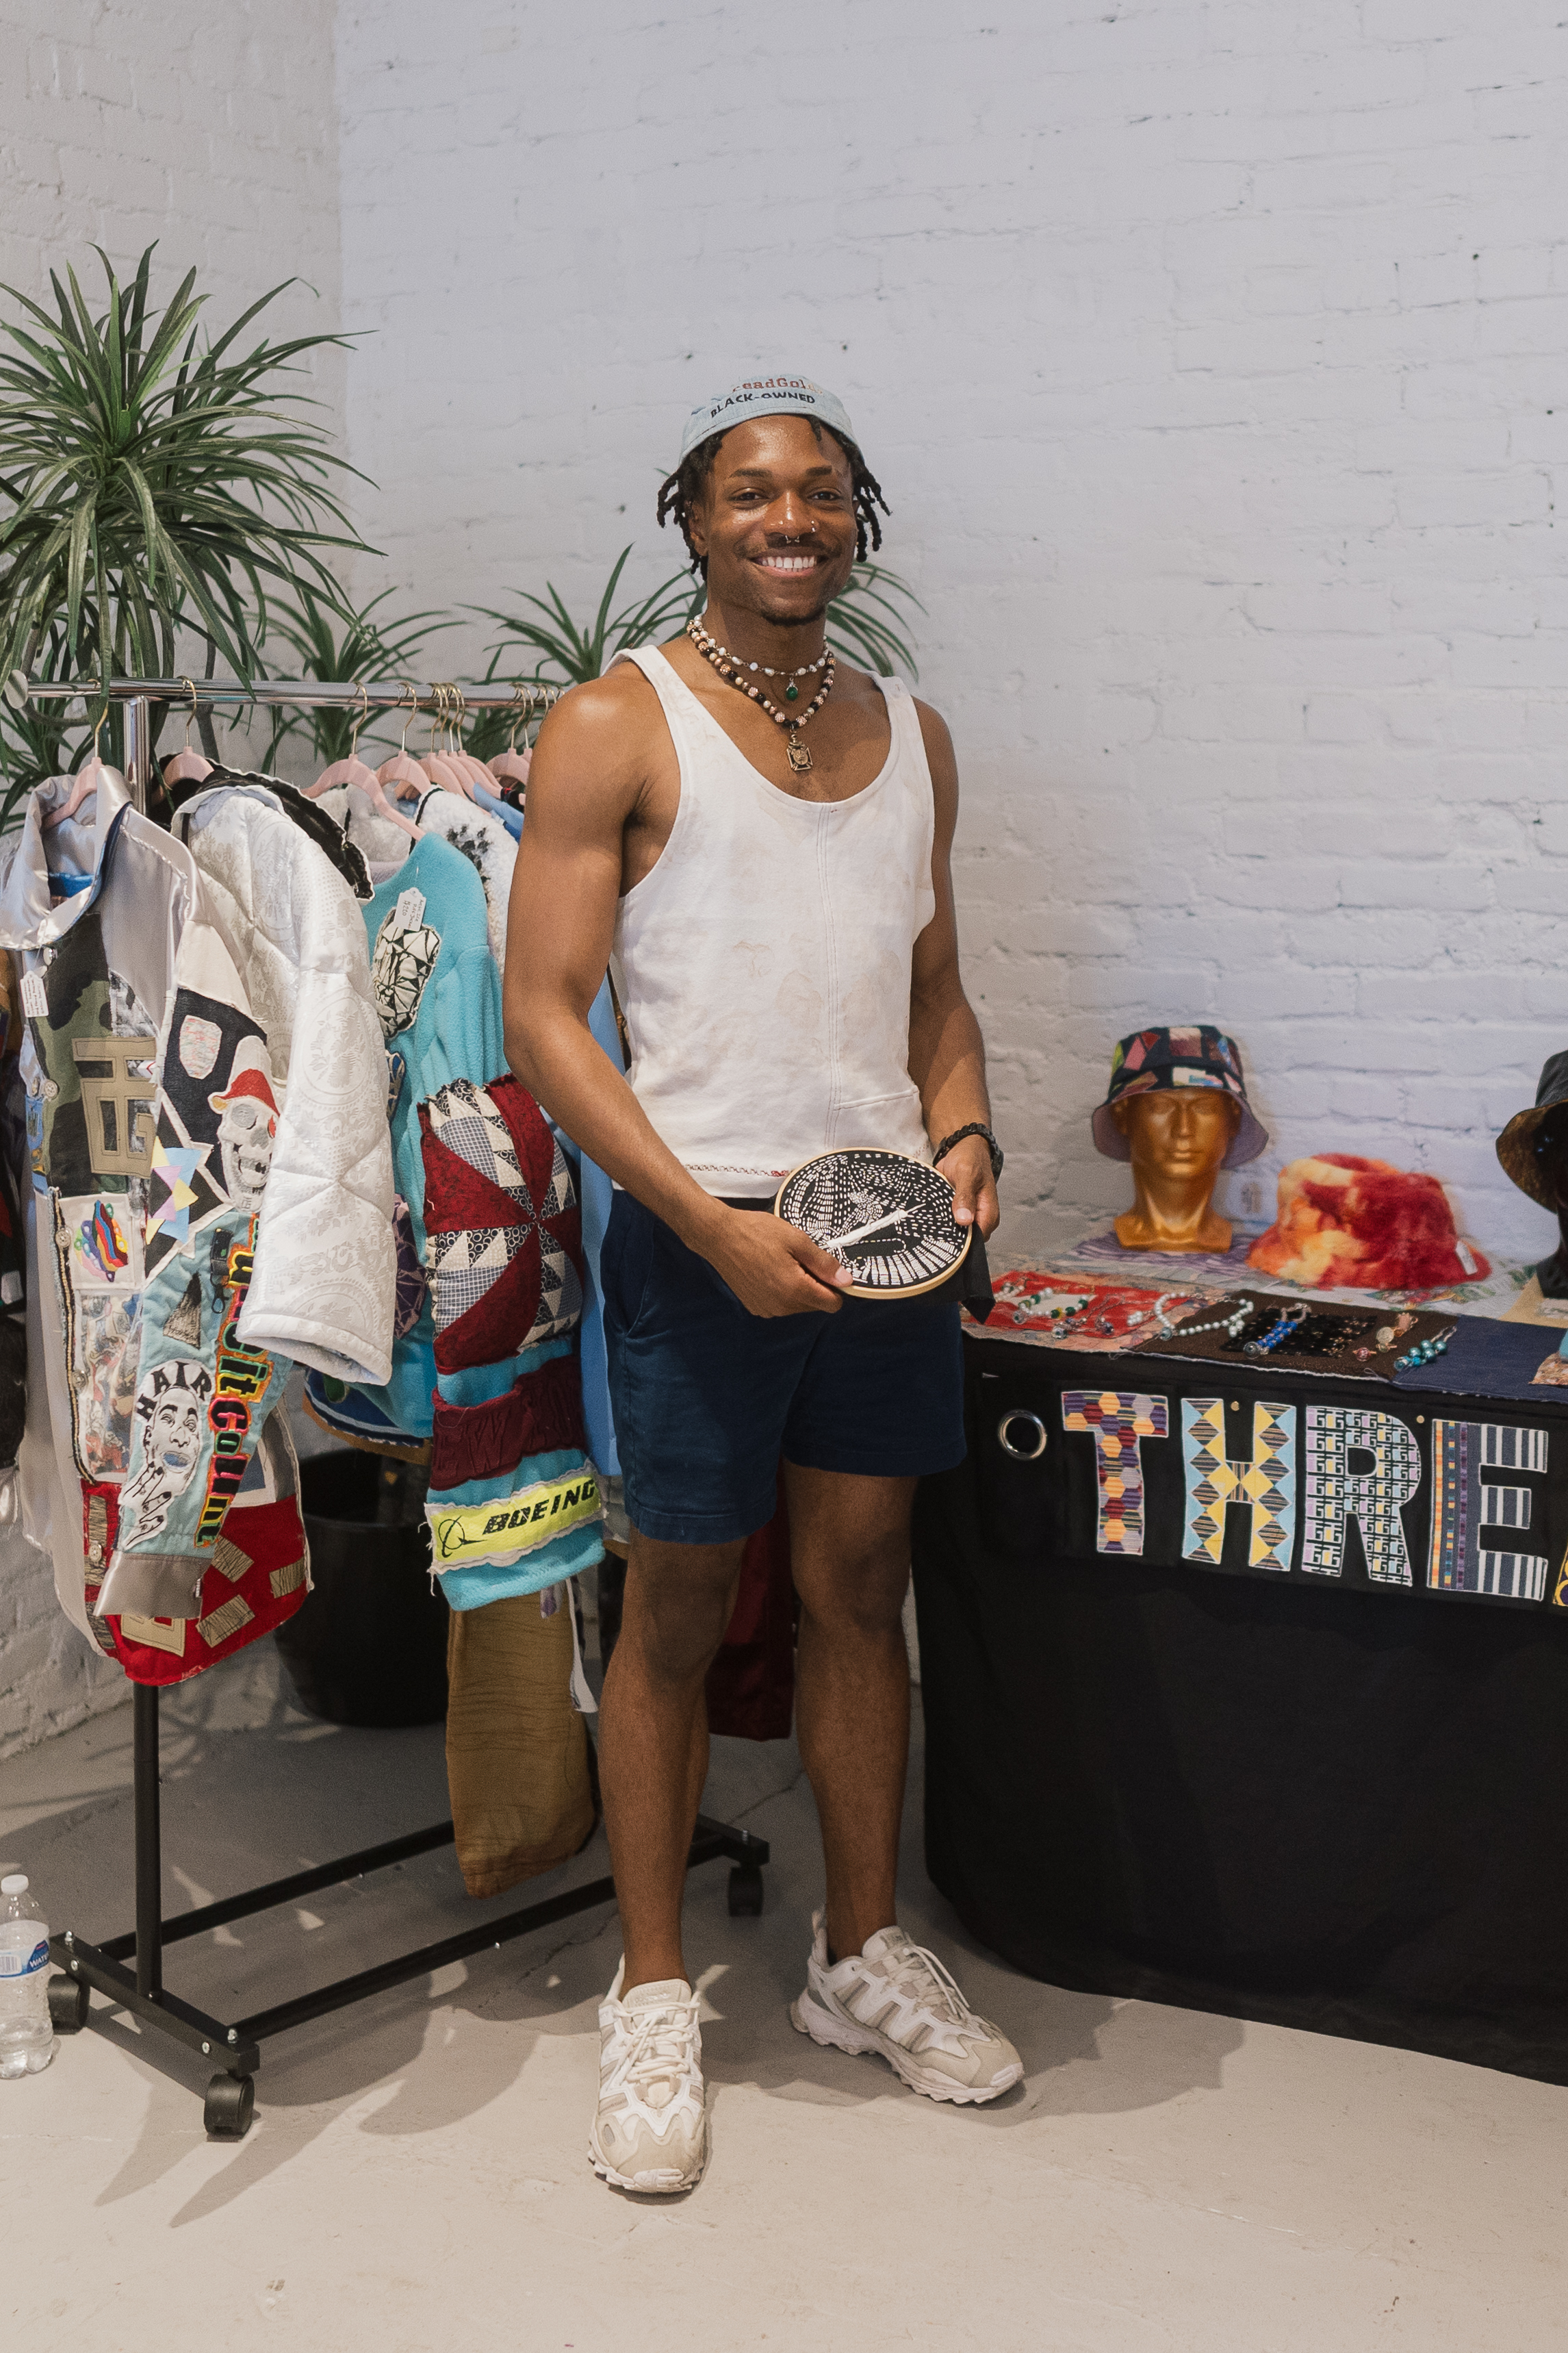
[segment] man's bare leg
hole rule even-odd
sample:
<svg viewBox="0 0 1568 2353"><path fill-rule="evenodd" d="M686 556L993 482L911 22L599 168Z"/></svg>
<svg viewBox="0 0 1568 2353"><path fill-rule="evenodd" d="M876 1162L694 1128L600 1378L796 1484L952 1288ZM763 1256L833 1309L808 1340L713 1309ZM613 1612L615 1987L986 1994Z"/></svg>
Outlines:
<svg viewBox="0 0 1568 2353"><path fill-rule="evenodd" d="M623 1992L641 1984L689 1977L682 1954L681 1907L689 1850L707 1771L709 1746L703 1681L733 1612L743 1543L689 1546L646 1538L633 1530L620 1633L605 1679L600 1722L600 1781L626 1957Z"/></svg>
<svg viewBox="0 0 1568 2353"><path fill-rule="evenodd" d="M879 1479L809 1469L785 1462L784 1471L795 1580L803 1603L797 1651L796 1736L817 1807L825 1853L828 1947L837 1960L860 1952L867 1938L896 1919L896 1872L909 1745L910 1677L900 1615L910 1570L910 1525L914 1479Z"/></svg>
<svg viewBox="0 0 1568 2353"><path fill-rule="evenodd" d="M853 2054L879 2053L912 2089L928 2097L973 2105L996 2098L1020 2078L1023 2062L1005 2036L970 2010L951 1979L919 1946L897 1938L863 1958L867 1941L897 1923L896 1865L908 1750L909 1673L900 1616L909 1571L912 1480L876 1480L785 1465L795 1573L803 1605L798 1651L798 1740L817 1803L826 1868L826 1956L814 1946L805 1989L789 2010L793 2025L818 2043Z"/></svg>

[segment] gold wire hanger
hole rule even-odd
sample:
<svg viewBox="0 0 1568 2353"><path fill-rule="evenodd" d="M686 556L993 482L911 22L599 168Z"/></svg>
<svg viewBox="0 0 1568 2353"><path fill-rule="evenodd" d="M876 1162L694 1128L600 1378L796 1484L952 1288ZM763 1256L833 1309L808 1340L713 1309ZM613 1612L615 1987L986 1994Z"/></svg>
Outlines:
<svg viewBox="0 0 1568 2353"><path fill-rule="evenodd" d="M514 682L513 701L514 712L507 751L494 756L489 764L491 774L499 780L511 782L525 789L531 765L531 752L526 748L521 756L516 749L516 736L519 723L526 723L531 713L531 697L528 690L519 682Z"/></svg>
<svg viewBox="0 0 1568 2353"><path fill-rule="evenodd" d="M306 790L308 797L315 798L340 785L353 784L363 786L365 776L370 773L357 756L358 736L369 715L368 691L363 681L357 681L356 689L362 707L352 727L350 751L344 757L332 761Z"/></svg>
<svg viewBox="0 0 1568 2353"><path fill-rule="evenodd" d="M107 703L94 728L91 755L78 774L66 802L44 820L43 830L49 831L75 815L85 800L95 794L101 777L108 774L100 755L99 746L100 734L109 714Z"/></svg>
<svg viewBox="0 0 1568 2353"><path fill-rule="evenodd" d="M378 774L359 758L357 748L359 737L370 715L368 691L360 681L361 707L353 725L350 753L345 760L333 764L313 791L318 792L333 782L347 785L362 793L376 812L415 841L422 838L421 829L389 799ZM345 819L345 831L350 830Z"/></svg>
<svg viewBox="0 0 1568 2353"><path fill-rule="evenodd" d="M468 716L466 698L460 685L454 684L452 691L455 699L458 765L471 797L477 798L476 786L494 794L495 779L487 764L463 744L463 731Z"/></svg>
<svg viewBox="0 0 1568 2353"><path fill-rule="evenodd" d="M198 714L199 707L195 684L189 677L182 676L178 682L186 689L190 698L190 708L187 717L184 747L164 764L163 774L164 786L172 786L184 780L199 780L212 773L212 765L200 751L193 748L190 742L190 730Z"/></svg>
<svg viewBox="0 0 1568 2353"><path fill-rule="evenodd" d="M493 791L494 778L488 765L464 747L462 733L467 713L466 701L461 687L454 683L451 689L455 708L454 749L449 758L471 796L475 786Z"/></svg>
<svg viewBox="0 0 1568 2353"><path fill-rule="evenodd" d="M420 763L429 781L466 799L472 799L471 788L445 749L437 749L436 737L438 723L444 732L454 690L445 683L437 682L431 687L436 710L432 721L430 751Z"/></svg>
<svg viewBox="0 0 1568 2353"><path fill-rule="evenodd" d="M421 797L429 788L431 780L414 757L408 754L406 741L409 725L417 714L420 700L418 688L413 681L399 680L399 685L408 695L407 714L403 723L399 751L382 765L378 772L379 780L384 787L408 786L416 797ZM396 709L405 708L401 695Z"/></svg>

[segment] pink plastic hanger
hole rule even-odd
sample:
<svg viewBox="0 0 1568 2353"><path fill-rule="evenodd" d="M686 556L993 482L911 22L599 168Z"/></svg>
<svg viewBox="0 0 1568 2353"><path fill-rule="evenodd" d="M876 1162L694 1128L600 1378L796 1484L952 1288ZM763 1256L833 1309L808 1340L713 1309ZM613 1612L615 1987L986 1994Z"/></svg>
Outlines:
<svg viewBox="0 0 1568 2353"><path fill-rule="evenodd" d="M456 691L437 682L432 690L437 701L437 717L433 719L431 750L418 764L431 782L470 801L474 798L472 786L444 748L438 751L434 744L437 721L444 724L452 707L451 697Z"/></svg>
<svg viewBox="0 0 1568 2353"><path fill-rule="evenodd" d="M531 754L527 746L521 754L517 752L515 741L518 721L514 720L507 750L493 756L488 764L491 774L499 781L510 781L526 789ZM526 712L526 691L520 686L515 689L514 699L523 707L518 716L522 719Z"/></svg>
<svg viewBox="0 0 1568 2353"><path fill-rule="evenodd" d="M357 754L357 741L369 714L368 692L361 684L362 708L353 728L349 756L331 764L308 790L306 796L315 799L339 785L356 786L378 813L416 841L422 838L420 828L395 807L387 798L379 776Z"/></svg>
<svg viewBox="0 0 1568 2353"><path fill-rule="evenodd" d="M396 794L397 798L422 797L430 790L431 780L406 750L407 719L404 723L399 752L383 764L377 772L378 780L384 788L404 786L407 789ZM412 718L418 706L417 690L411 681L401 681L407 689L410 698L409 712Z"/></svg>
<svg viewBox="0 0 1568 2353"><path fill-rule="evenodd" d="M197 712L196 687L187 676L180 680L191 695L191 713L187 720L184 746L163 765L163 776L165 786L171 786L186 779L199 780L212 774L212 764L189 745L190 728Z"/></svg>
<svg viewBox="0 0 1568 2353"><path fill-rule="evenodd" d="M531 753L527 747L520 754L513 746L493 756L489 764L491 773L499 782L510 782L526 790L531 765Z"/></svg>
<svg viewBox="0 0 1568 2353"><path fill-rule="evenodd" d="M108 772L99 754L99 737L107 714L107 705L94 730L92 754L79 772L65 804L44 820L43 830L50 831L76 814L85 800L96 792L99 782Z"/></svg>
<svg viewBox="0 0 1568 2353"><path fill-rule="evenodd" d="M460 747L447 754L448 763L458 768L460 776L465 777L471 787L476 786L493 793L497 780L489 765L475 755Z"/></svg>
<svg viewBox="0 0 1568 2353"><path fill-rule="evenodd" d="M452 733L452 744L447 754L448 764L456 767L459 776L466 778L470 787L477 786L494 794L496 779L492 769L484 762L466 750L462 743L462 727L466 712L466 706L461 689L454 685L451 690L456 704L456 715Z"/></svg>

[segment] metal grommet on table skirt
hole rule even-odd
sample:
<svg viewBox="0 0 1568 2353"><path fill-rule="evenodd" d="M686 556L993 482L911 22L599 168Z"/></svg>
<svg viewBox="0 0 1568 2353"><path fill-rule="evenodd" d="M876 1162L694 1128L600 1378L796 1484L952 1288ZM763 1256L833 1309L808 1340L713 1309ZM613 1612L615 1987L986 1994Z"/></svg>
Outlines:
<svg viewBox="0 0 1568 2353"><path fill-rule="evenodd" d="M996 1431L997 1440L1004 1452L1012 1459L1026 1461L1037 1460L1046 1450L1048 1436L1046 1428L1038 1415L1026 1409L1009 1409L999 1419ZM1022 1424L1032 1430L1036 1440L1033 1444L1021 1446L1013 1442L1008 1434L1015 1424Z"/></svg>

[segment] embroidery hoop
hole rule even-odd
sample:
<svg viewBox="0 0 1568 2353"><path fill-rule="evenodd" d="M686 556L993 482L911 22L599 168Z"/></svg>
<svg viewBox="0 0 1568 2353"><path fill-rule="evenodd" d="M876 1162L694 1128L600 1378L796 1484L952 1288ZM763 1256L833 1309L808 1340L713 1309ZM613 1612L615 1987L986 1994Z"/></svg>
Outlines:
<svg viewBox="0 0 1568 2353"><path fill-rule="evenodd" d="M965 1262L975 1228L957 1228L952 1217L952 1187L932 1167L910 1155L879 1147L839 1147L815 1155L787 1173L774 1197L773 1213L842 1260L841 1250L817 1238L784 1204L797 1205L805 1174L833 1163L861 1164L854 1172L861 1177L863 1189L879 1190L876 1180L879 1165L885 1172L880 1190L889 1205L888 1219L863 1220L853 1231L860 1234L868 1223L890 1226L895 1216L907 1208L910 1223L923 1211L924 1231L918 1227L906 1240L950 1249L950 1233L961 1234L961 1244L938 1272L916 1283L846 1285L847 1296L881 1302L914 1299L939 1288ZM947 1233L942 1231L939 1217L945 1208Z"/></svg>

